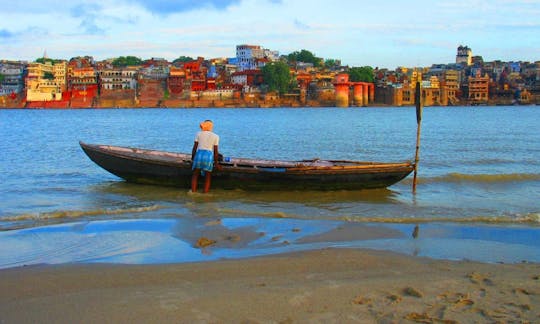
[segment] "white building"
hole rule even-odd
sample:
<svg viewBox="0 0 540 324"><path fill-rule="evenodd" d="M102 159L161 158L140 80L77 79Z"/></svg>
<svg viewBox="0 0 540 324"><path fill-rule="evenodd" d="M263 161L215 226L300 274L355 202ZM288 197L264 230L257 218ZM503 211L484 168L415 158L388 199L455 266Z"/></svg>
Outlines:
<svg viewBox="0 0 540 324"><path fill-rule="evenodd" d="M104 70L99 73L101 84L101 88L105 90L131 89L136 89L137 85L137 69L124 68L126 69L116 69Z"/></svg>
<svg viewBox="0 0 540 324"><path fill-rule="evenodd" d="M244 44L242 45L237 45L236 50L236 55L238 67L238 71L250 70L259 69L267 63L265 62L270 62L275 61L279 59L279 51L272 51L268 49L264 49L257 45L248 45Z"/></svg>
<svg viewBox="0 0 540 324"><path fill-rule="evenodd" d="M0 62L0 72L4 77L3 81L0 84L0 96L20 93L22 91L24 84L23 74L24 70L24 62Z"/></svg>
<svg viewBox="0 0 540 324"><path fill-rule="evenodd" d="M239 72L237 72L231 75L231 83L237 85L247 85L247 74Z"/></svg>

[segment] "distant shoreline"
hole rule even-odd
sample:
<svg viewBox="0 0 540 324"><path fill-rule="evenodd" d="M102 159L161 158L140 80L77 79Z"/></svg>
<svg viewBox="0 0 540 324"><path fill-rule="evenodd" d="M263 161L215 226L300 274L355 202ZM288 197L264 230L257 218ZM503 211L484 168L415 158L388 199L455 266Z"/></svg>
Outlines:
<svg viewBox="0 0 540 324"><path fill-rule="evenodd" d="M232 106L230 105L224 106L200 105L167 107L159 106L133 106L129 105L113 107L40 107L0 107L0 110L94 110L127 109L210 109L274 109L287 108L291 109L298 108L302 109L309 108L317 109L322 108L364 109L369 108L413 108L416 106L408 105L397 106L381 104L374 104L367 106L356 106L340 107L329 105L320 105L316 106L310 105L245 105ZM422 108L463 108L490 107L523 107L538 106L534 104L496 104L468 105L442 106L425 106Z"/></svg>

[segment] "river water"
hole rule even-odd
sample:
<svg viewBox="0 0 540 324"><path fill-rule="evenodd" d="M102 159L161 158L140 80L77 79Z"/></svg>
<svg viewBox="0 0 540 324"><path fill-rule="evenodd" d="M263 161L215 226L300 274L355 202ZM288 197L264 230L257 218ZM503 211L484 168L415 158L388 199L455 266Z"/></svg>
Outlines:
<svg viewBox="0 0 540 324"><path fill-rule="evenodd" d="M540 109L534 106L512 107L428 107L423 110L417 192L412 194L412 175L387 189L358 191L246 191L213 189L209 195L190 195L187 188L173 188L130 184L106 172L89 160L79 146L79 141L184 152L190 152L199 122L206 119L214 120L214 131L220 135L220 151L226 156L295 160L313 158L382 161L414 160L417 126L414 108L163 109L15 110L0 110L0 268L42 263L96 262L141 263L185 262L242 257L297 250L330 247L362 247L446 259L470 259L488 262L540 262ZM240 246L232 244L201 250L192 245L193 236L204 234L209 222L219 223L220 230L261 235ZM306 243L306 237L354 224L371 229L402 234L350 240L329 240ZM419 225L420 235L415 240L409 236L415 225Z"/></svg>

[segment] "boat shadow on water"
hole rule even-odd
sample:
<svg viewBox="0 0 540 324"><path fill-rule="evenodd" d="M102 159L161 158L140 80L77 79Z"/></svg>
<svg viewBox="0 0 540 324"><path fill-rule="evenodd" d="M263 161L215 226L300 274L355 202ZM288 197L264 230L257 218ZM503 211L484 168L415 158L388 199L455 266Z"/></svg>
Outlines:
<svg viewBox="0 0 540 324"><path fill-rule="evenodd" d="M109 181L101 184L93 185L89 190L99 193L110 195L119 195L134 198L142 202L165 202L172 203L195 202L219 202L236 201L270 203L300 203L308 205L313 204L359 202L379 204L396 202L400 196L400 192L388 188L361 190L331 190L327 191L311 190L248 191L239 189L230 190L222 189L212 189L208 194L198 193L191 193L188 188L168 187L150 185L136 184L124 181Z"/></svg>

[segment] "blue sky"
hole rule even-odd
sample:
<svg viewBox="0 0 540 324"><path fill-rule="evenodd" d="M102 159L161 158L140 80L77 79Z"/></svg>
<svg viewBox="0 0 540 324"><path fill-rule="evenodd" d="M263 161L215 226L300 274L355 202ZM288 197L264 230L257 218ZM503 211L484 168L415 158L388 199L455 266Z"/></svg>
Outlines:
<svg viewBox="0 0 540 324"><path fill-rule="evenodd" d="M48 57L67 59L76 56L90 55L99 60L114 57L132 55L142 58L161 57L172 60L182 55L209 58L235 56L235 47L239 44L259 45L286 54L297 50L306 49L323 58L338 59L350 66L368 66L394 69L399 66L429 66L435 63L451 63L455 61L456 50L459 45L468 45L475 55L480 55L487 61L535 61L540 60L540 0L395 1L261 0L201 0L197 1L123 0L86 1L82 0L14 1L0 0L0 59L17 59L33 61L46 51Z"/></svg>

